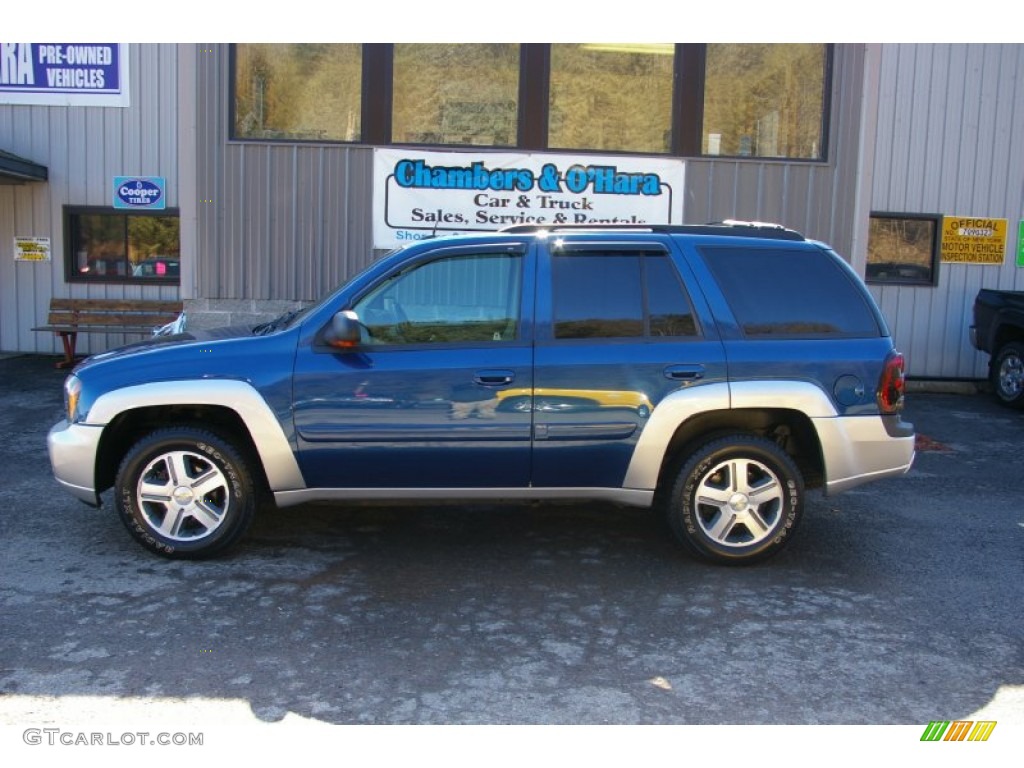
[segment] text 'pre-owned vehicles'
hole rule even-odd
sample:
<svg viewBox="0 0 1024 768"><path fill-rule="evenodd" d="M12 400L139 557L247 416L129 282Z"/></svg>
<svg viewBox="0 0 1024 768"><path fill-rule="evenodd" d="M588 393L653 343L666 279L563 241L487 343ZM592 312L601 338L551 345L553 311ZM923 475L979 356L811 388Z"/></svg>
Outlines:
<svg viewBox="0 0 1024 768"><path fill-rule="evenodd" d="M439 237L394 251L315 306L260 326L158 337L86 359L65 382L67 419L54 426L47 438L55 476L72 494L95 506L108 488L127 529L144 547L168 557L197 558L221 552L243 536L264 494L283 507L310 501L453 501L598 500L663 509L673 532L691 553L716 562L749 564L784 548L803 514L806 488L833 493L908 471L914 456L914 428L902 420L903 361L876 306L858 276L829 247L775 225L727 222L715 225L554 227L519 226L491 234Z"/></svg>

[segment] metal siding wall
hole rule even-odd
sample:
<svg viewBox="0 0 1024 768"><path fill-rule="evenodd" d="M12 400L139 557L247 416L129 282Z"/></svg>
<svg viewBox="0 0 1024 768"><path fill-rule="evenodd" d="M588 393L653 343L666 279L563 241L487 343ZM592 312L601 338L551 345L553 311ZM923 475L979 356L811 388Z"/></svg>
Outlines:
<svg viewBox="0 0 1024 768"><path fill-rule="evenodd" d="M198 298L217 300L220 306L235 299L242 308L254 300L316 300L372 261L372 148L308 144L298 145L231 141L228 112L230 106L229 45L204 45L199 48L213 52L198 59L198 184L200 197L214 202L199 205Z"/></svg>
<svg viewBox="0 0 1024 768"><path fill-rule="evenodd" d="M1015 124L1024 112L1024 47L1013 44L904 44L883 46L880 100L872 194L872 210L1004 218L1009 219L1008 246L1004 266L940 265L938 287L870 286L889 320L898 346L906 353L910 376L945 378L984 378L988 358L971 348L967 334L974 297L981 287L1024 290L1024 279L1015 264L1017 226L1024 212L1024 149L1013 138Z"/></svg>
<svg viewBox="0 0 1024 768"><path fill-rule="evenodd" d="M227 77L226 70L222 73L217 65L221 57L209 51L211 46L200 43L195 64L196 74L196 184L197 189L195 274L196 282L196 297L219 296L223 290L219 268L220 260L221 217L215 213L214 202L220 200L221 175L227 172L223 168L222 146L227 129L226 107L217 102L224 94L216 86L219 80Z"/></svg>
<svg viewBox="0 0 1024 768"><path fill-rule="evenodd" d="M176 115L177 111L176 45L170 44L128 45L130 107L81 107L0 106L0 147L48 167L49 182L0 188L0 350L60 354L61 346L55 335L30 331L33 326L45 323L51 297L153 298L176 299L179 291L175 286L69 285L64 279L63 205L110 206L112 180L117 175L153 175L167 178L167 206L178 207ZM50 236L52 261L48 264L13 263L12 240L14 236ZM135 338L117 334L84 334L77 339L79 352L95 353Z"/></svg>
<svg viewBox="0 0 1024 768"><path fill-rule="evenodd" d="M831 178L819 166L812 178L815 184L809 202L814 212L814 220L828 222L827 235L821 238L832 245L849 260L853 260L852 247L857 224L855 219L860 165L860 139L864 106L862 102L866 52L865 45L837 46L834 65L832 97L832 120L830 136L830 155L835 171Z"/></svg>

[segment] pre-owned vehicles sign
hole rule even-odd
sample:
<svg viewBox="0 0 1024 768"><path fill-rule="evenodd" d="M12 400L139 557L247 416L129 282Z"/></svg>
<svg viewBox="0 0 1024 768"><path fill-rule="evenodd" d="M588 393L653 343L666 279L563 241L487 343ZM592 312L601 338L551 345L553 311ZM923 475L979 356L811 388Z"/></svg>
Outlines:
<svg viewBox="0 0 1024 768"><path fill-rule="evenodd" d="M104 106L127 107L129 103L127 53L122 43L0 43L0 104L17 104L59 106Z"/></svg>

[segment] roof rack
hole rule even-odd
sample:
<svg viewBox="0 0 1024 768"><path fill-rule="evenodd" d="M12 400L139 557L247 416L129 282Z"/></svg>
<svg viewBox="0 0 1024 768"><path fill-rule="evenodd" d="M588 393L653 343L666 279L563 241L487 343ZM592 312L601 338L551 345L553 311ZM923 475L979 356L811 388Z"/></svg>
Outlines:
<svg viewBox="0 0 1024 768"><path fill-rule="evenodd" d="M498 230L504 233L523 234L538 233L604 231L626 231L670 234L719 235L802 241L806 239L801 233L778 224L754 221L724 220L702 224L616 224L612 223L574 224L520 224L508 226Z"/></svg>

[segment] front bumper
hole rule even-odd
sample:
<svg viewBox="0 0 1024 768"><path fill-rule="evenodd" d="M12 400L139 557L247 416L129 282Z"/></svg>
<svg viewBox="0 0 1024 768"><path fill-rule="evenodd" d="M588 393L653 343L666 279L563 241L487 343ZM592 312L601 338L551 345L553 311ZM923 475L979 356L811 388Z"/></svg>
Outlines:
<svg viewBox="0 0 1024 768"><path fill-rule="evenodd" d="M102 431L100 427L72 424L63 420L53 426L47 436L47 446L54 476L58 483L74 496L89 505L98 507L102 504L95 487L95 471L98 446Z"/></svg>

